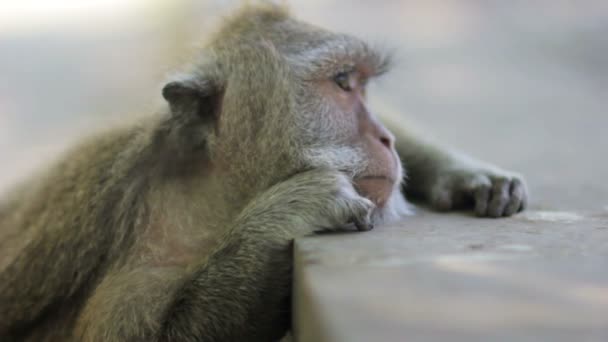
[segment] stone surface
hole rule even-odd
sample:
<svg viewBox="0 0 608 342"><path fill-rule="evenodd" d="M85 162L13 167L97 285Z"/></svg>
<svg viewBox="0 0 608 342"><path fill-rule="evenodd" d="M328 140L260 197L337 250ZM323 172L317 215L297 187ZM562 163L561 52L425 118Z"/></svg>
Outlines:
<svg viewBox="0 0 608 342"><path fill-rule="evenodd" d="M477 219L464 214L438 214L425 211L394 226L379 227L368 233L327 234L298 240L295 245L294 325L296 341L342 342L375 341L608 341L608 213L549 212L531 211L511 219Z"/></svg>

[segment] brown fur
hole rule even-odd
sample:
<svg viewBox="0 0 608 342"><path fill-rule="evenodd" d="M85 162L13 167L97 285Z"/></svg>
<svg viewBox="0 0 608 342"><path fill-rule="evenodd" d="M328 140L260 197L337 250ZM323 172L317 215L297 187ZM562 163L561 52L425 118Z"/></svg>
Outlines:
<svg viewBox="0 0 608 342"><path fill-rule="evenodd" d="M363 81L385 71L386 59L362 42L350 36L332 33L292 19L283 8L269 7L246 8L227 21L204 47L199 58L164 87L163 94L170 108L137 124L101 134L79 145L45 173L34 178L14 192L0 208L0 338L4 341L22 340L39 341L265 341L279 339L289 326L290 244L293 238L324 229L346 227L353 222L358 229L369 229L374 223L402 217L408 208L399 188L402 176L394 138L365 107ZM486 205L506 215L522 209L526 192L520 178L420 142L397 127L397 143L410 169L412 189L441 208L449 200L484 193L473 185L493 186L498 197L486 198ZM354 91L340 90L332 78L347 65L353 65Z"/></svg>

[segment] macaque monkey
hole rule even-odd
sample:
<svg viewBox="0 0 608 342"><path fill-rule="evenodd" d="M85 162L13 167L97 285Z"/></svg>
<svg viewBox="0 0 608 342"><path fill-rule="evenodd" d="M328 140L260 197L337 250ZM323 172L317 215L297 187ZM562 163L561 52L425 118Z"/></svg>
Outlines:
<svg viewBox="0 0 608 342"><path fill-rule="evenodd" d="M346 228L368 230L380 223L402 219L409 209L401 188L429 202L430 206L442 210L469 206L480 216L500 217L515 214L526 206L526 188L520 176L442 149L415 137L396 119L388 129L366 104L365 85L388 69L388 58L357 38L327 31L292 18L282 6L248 6L227 20L205 44L199 56L163 87L162 94L167 103L166 108L133 124L105 132L81 142L55 164L6 195L0 207L0 341L270 341L280 339L290 326L291 246L292 239L326 229Z"/></svg>

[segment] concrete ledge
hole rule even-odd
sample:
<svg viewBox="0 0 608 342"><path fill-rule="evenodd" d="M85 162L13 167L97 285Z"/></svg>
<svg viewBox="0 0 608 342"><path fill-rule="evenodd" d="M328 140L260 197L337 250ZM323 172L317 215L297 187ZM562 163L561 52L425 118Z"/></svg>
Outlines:
<svg viewBox="0 0 608 342"><path fill-rule="evenodd" d="M369 233L326 234L297 240L295 244L294 307L294 338L298 342L419 341L608 341L608 212L586 214L567 212L547 212L531 211L515 218L498 220L473 218L462 214L439 214L423 212L397 225L377 228Z"/></svg>

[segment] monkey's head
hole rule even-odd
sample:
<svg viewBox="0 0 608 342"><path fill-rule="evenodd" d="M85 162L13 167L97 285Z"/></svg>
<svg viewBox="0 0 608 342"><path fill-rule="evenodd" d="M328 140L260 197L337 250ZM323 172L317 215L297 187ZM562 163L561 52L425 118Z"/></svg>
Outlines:
<svg viewBox="0 0 608 342"><path fill-rule="evenodd" d="M339 170L351 176L358 191L377 205L377 218L390 218L406 213L405 202L398 188L403 178L401 164L394 147L394 137L378 120L366 105L366 85L373 78L386 71L388 64L387 58L356 38L346 35L333 33L293 19L281 8L270 6L244 9L224 24L205 46L196 62L182 75L164 86L163 96L169 103L173 119L204 155L212 169L245 201L258 192L299 172L314 168L327 168Z"/></svg>

